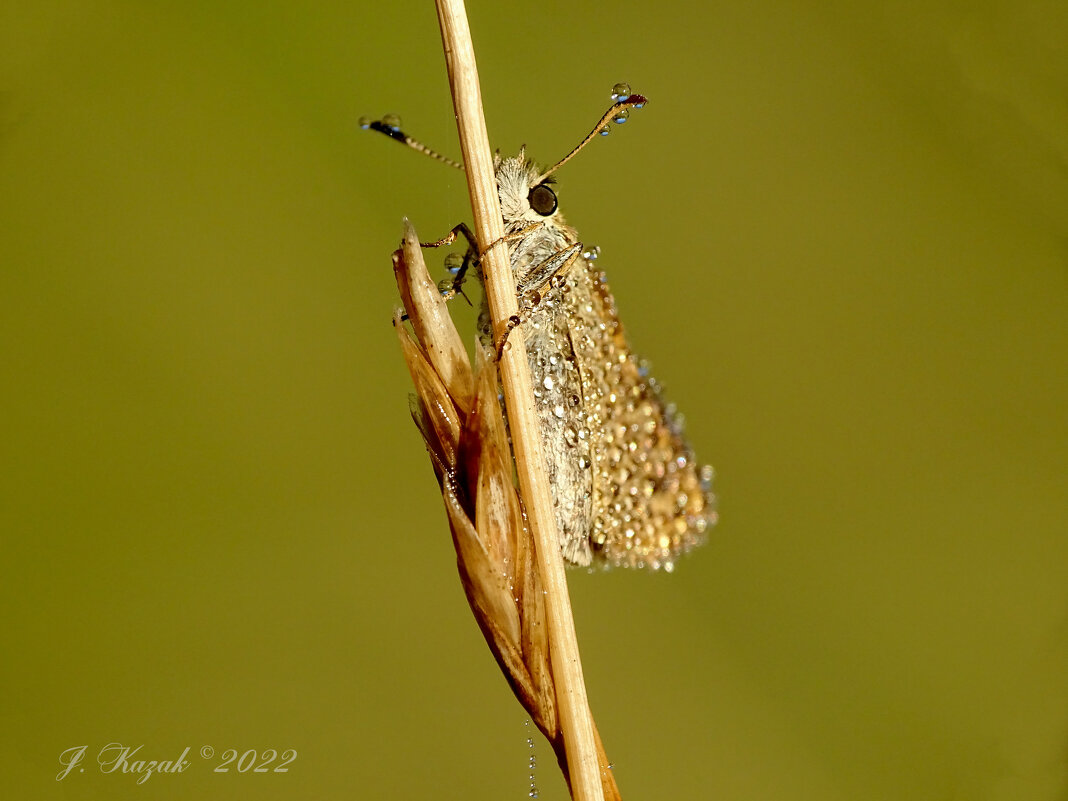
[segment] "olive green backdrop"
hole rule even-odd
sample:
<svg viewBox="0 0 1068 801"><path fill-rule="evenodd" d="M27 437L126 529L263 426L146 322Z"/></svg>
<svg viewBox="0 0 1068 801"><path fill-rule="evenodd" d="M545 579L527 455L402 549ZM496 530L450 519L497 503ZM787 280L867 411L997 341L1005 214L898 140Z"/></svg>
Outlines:
<svg viewBox="0 0 1068 801"><path fill-rule="evenodd" d="M650 105L559 173L561 205L587 242L598 244L632 341L684 412L697 454L715 465L722 520L709 545L669 575L569 574L592 703L625 799L1065 801L1068 797L1068 24L1064 3L723 3L476 3L470 9L492 142L554 161L590 129L619 79L651 97ZM3 422L0 769L4 797L54 799L518 799L528 792L525 721L466 608L430 466L407 411L408 380L389 321L396 298L389 258L407 214L429 238L470 217L462 175L357 129L359 115L401 112L409 132L449 155L458 150L432 3L251 3L4 2L0 13L0 411ZM191 747L186 773L149 778L100 774L94 755L110 742L142 747L141 757L168 760ZM289 773L213 773L226 749L297 749ZM542 799L566 795L547 746L537 744ZM88 768L56 782L61 751L85 744Z"/></svg>

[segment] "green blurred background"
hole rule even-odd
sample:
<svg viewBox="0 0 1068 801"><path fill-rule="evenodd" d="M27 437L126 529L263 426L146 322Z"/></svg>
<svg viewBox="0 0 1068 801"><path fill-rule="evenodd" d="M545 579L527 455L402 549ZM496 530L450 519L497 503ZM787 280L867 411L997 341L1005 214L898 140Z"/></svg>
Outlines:
<svg viewBox="0 0 1068 801"><path fill-rule="evenodd" d="M1068 9L1064 3L685 3L544 3L469 8L493 144L555 161L589 129L622 79L652 103L559 173L561 205L587 242L598 244L632 341L684 412L697 454L717 467L722 521L709 545L671 575L569 574L592 703L625 799L1065 801L1068 791ZM0 359L4 453L0 783L8 798L141 799L525 798L528 786L525 722L467 611L429 464L407 411L408 379L388 320L396 298L389 258L407 214L427 239L470 217L462 175L358 130L359 115L400 111L410 132L448 155L458 151L434 8L428 3L238 3L6 2L0 12ZM118 741L162 760L192 746L190 769L146 782L89 770L56 782L61 750ZM202 747L298 750L289 774L213 774ZM549 748L539 743L541 798L565 798Z"/></svg>

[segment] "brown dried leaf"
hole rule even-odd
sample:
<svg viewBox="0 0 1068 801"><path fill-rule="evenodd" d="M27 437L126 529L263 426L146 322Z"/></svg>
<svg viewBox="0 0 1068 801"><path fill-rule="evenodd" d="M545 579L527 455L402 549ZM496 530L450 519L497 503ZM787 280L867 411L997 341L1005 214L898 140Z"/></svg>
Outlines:
<svg viewBox="0 0 1068 801"><path fill-rule="evenodd" d="M427 360L425 355L400 321L399 314L395 314L394 321L401 347L418 396L422 403L425 421L436 436L439 452L445 465L451 469L455 466L460 430L460 417L443 382Z"/></svg>
<svg viewBox="0 0 1068 801"><path fill-rule="evenodd" d="M409 407L411 415L424 440L431 458L432 465L440 487L443 480L444 458L438 438L427 420L427 414L419 397L414 394L409 394Z"/></svg>
<svg viewBox="0 0 1068 801"><path fill-rule="evenodd" d="M476 364L478 372L478 396L483 420L479 435L482 442L493 442L501 453L511 453L511 448L506 429L503 412L499 402L496 365L493 353L479 342L475 342Z"/></svg>
<svg viewBox="0 0 1068 801"><path fill-rule="evenodd" d="M518 660L522 662L520 643L520 621L508 578L493 563L474 526L464 513L450 480L445 480L443 490L443 497L446 507L465 587L470 603L483 624L482 618L492 623L492 627L505 639L496 644L502 650L513 650Z"/></svg>
<svg viewBox="0 0 1068 801"><path fill-rule="evenodd" d="M475 518L475 497L471 489L477 489L482 447L482 442L479 435L482 413L477 395L481 390L481 378L476 378L476 397L474 406L464 421L460 436L457 468L456 469L457 483L468 490L465 503L465 509L469 518Z"/></svg>
<svg viewBox="0 0 1068 801"><path fill-rule="evenodd" d="M414 227L405 218L402 248L393 254L394 269L403 304L418 338L457 406L466 414L472 409L474 396L474 379L471 366L461 338L448 312L447 305L427 269Z"/></svg>
<svg viewBox="0 0 1068 801"><path fill-rule="evenodd" d="M476 527L491 553L514 580L515 566L516 540L522 530L522 521L518 496L515 488L510 450L505 435L502 412L498 399L495 367L484 348L476 345L476 357L479 367L476 402L479 427L474 433L479 445L479 463L476 500Z"/></svg>
<svg viewBox="0 0 1068 801"><path fill-rule="evenodd" d="M511 467L493 443L482 442L480 468L477 486L475 508L476 512L475 526L497 569L514 581L515 575L515 546L519 516L518 500L512 478Z"/></svg>

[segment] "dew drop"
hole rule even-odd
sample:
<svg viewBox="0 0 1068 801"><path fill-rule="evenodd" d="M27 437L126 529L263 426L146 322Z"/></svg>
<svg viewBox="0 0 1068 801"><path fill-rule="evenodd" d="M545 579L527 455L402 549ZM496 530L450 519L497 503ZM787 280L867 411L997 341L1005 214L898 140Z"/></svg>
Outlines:
<svg viewBox="0 0 1068 801"><path fill-rule="evenodd" d="M699 474L699 478L701 483L702 489L707 492L711 487L714 477L714 470L709 464L701 467Z"/></svg>
<svg viewBox="0 0 1068 801"><path fill-rule="evenodd" d="M386 126L395 130L399 130L402 124L401 119L397 114L390 113L383 116L382 123Z"/></svg>
<svg viewBox="0 0 1068 801"><path fill-rule="evenodd" d="M464 258L461 254L455 252L451 252L444 258L444 265L447 270L454 275L459 272L463 264Z"/></svg>
<svg viewBox="0 0 1068 801"><path fill-rule="evenodd" d="M617 124L624 124L627 120L629 116L629 110L625 108L619 111L613 118L613 122Z"/></svg>
<svg viewBox="0 0 1068 801"><path fill-rule="evenodd" d="M554 406L553 412L555 416L559 419L563 419L565 415L565 410L562 404L558 404Z"/></svg>
<svg viewBox="0 0 1068 801"><path fill-rule="evenodd" d="M610 126L606 124L599 133L600 133L601 136L607 136L610 132Z"/></svg>
<svg viewBox="0 0 1068 801"><path fill-rule="evenodd" d="M452 279L443 279L436 284L439 291L442 295L452 294L453 289L453 283Z"/></svg>
<svg viewBox="0 0 1068 801"><path fill-rule="evenodd" d="M365 116L361 116L358 121L359 127L364 130L368 130L370 127L373 121L371 118Z"/></svg>
<svg viewBox="0 0 1068 801"><path fill-rule="evenodd" d="M546 376L542 382L545 389L549 390L553 389L554 384L553 380L551 376Z"/></svg>
<svg viewBox="0 0 1068 801"><path fill-rule="evenodd" d="M614 85L612 89L611 98L614 102L622 102L628 100L631 93L630 85L624 82L621 82Z"/></svg>

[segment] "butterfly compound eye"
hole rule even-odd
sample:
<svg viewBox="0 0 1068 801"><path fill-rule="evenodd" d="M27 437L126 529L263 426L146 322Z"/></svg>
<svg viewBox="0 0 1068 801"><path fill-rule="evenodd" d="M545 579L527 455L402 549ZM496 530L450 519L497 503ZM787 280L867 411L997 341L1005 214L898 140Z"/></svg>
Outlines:
<svg viewBox="0 0 1068 801"><path fill-rule="evenodd" d="M550 216L557 208L557 197L554 191L550 187L545 184L539 184L531 190L528 198L531 208L537 213L542 216Z"/></svg>

